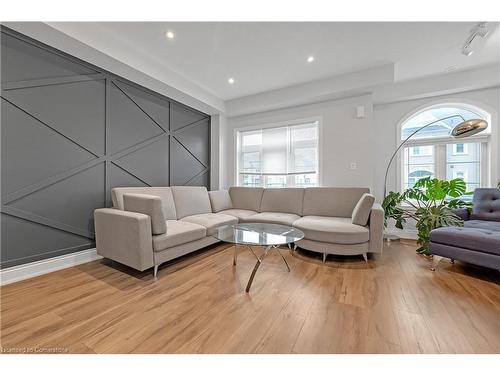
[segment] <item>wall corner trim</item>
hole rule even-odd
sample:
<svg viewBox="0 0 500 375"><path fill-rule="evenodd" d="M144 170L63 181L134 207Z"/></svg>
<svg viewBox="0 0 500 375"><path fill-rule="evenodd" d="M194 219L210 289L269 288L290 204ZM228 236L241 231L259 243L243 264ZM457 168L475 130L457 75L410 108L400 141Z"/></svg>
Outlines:
<svg viewBox="0 0 500 375"><path fill-rule="evenodd" d="M11 267L0 270L0 285L5 285L60 270L103 258L98 255L95 248L90 249L55 257L38 261Z"/></svg>

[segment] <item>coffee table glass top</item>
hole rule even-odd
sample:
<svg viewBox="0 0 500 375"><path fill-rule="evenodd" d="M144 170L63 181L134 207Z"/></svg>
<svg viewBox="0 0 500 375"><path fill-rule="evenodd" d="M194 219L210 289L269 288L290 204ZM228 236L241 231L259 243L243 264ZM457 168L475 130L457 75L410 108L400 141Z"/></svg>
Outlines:
<svg viewBox="0 0 500 375"><path fill-rule="evenodd" d="M284 225L261 223L243 223L241 224L236 224L219 227L213 236L218 239L225 242L237 244L242 244L260 246L282 245L287 244L301 240L304 236L303 232L295 228Z"/></svg>

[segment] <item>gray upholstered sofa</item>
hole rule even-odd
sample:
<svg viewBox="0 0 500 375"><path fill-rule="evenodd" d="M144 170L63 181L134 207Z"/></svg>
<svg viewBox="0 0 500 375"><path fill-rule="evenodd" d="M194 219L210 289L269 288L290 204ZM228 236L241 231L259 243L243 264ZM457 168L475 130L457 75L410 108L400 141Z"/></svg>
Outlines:
<svg viewBox="0 0 500 375"><path fill-rule="evenodd" d="M462 261L473 264L495 269L500 270L500 189L494 188L480 188L475 190L473 201L473 208L470 217L467 209L458 210L456 213L464 220L464 227L444 227L433 230L430 237L430 250L433 255ZM434 261L433 270L438 262Z"/></svg>
<svg viewBox="0 0 500 375"><path fill-rule="evenodd" d="M113 208L102 208L95 211L96 246L98 254L142 271L154 267L155 278L159 264L218 242L212 235L219 226L244 222L276 223L297 227L305 233L305 237L295 245L322 253L324 261L327 254L363 255L366 261L368 252L376 253L382 251L384 213L380 205L374 203L374 199L366 188L336 188L332 187L267 189L261 188L233 187L226 191L207 191L205 187L125 187L112 189Z"/></svg>

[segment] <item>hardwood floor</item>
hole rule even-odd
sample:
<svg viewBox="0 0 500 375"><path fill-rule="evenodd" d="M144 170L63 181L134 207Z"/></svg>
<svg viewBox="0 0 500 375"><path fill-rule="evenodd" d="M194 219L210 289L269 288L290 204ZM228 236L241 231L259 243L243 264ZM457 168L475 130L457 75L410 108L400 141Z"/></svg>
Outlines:
<svg viewBox="0 0 500 375"><path fill-rule="evenodd" d="M429 271L430 260L415 254L415 244L393 242L385 245L384 254L373 256L367 264L360 258L331 258L323 265L319 255L299 252L294 255L284 252L292 270L289 274L278 255L272 253L260 267L249 295L244 289L254 264L254 257L241 247L237 267L232 267L233 247L220 245L161 267L158 281L153 281L152 272L140 273L107 260L97 261L1 287L1 345L4 352L21 351L25 349L77 353L500 353L500 272L441 260L436 272Z"/></svg>

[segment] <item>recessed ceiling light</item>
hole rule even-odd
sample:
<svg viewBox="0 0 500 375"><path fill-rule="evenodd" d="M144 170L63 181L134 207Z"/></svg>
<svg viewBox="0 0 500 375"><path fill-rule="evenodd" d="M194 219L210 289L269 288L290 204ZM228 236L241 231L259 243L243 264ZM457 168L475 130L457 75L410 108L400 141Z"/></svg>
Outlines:
<svg viewBox="0 0 500 375"><path fill-rule="evenodd" d="M307 62L310 63L314 61L314 57L313 56L309 56L307 59Z"/></svg>
<svg viewBox="0 0 500 375"><path fill-rule="evenodd" d="M228 81L229 84L234 84L235 81L234 78L229 78Z"/></svg>
<svg viewBox="0 0 500 375"><path fill-rule="evenodd" d="M175 35L172 31L167 31L166 33L166 37L169 39L174 39Z"/></svg>
<svg viewBox="0 0 500 375"><path fill-rule="evenodd" d="M464 54L466 56L471 56L474 52L471 47L470 43L466 44L465 44L462 49L462 54Z"/></svg>

